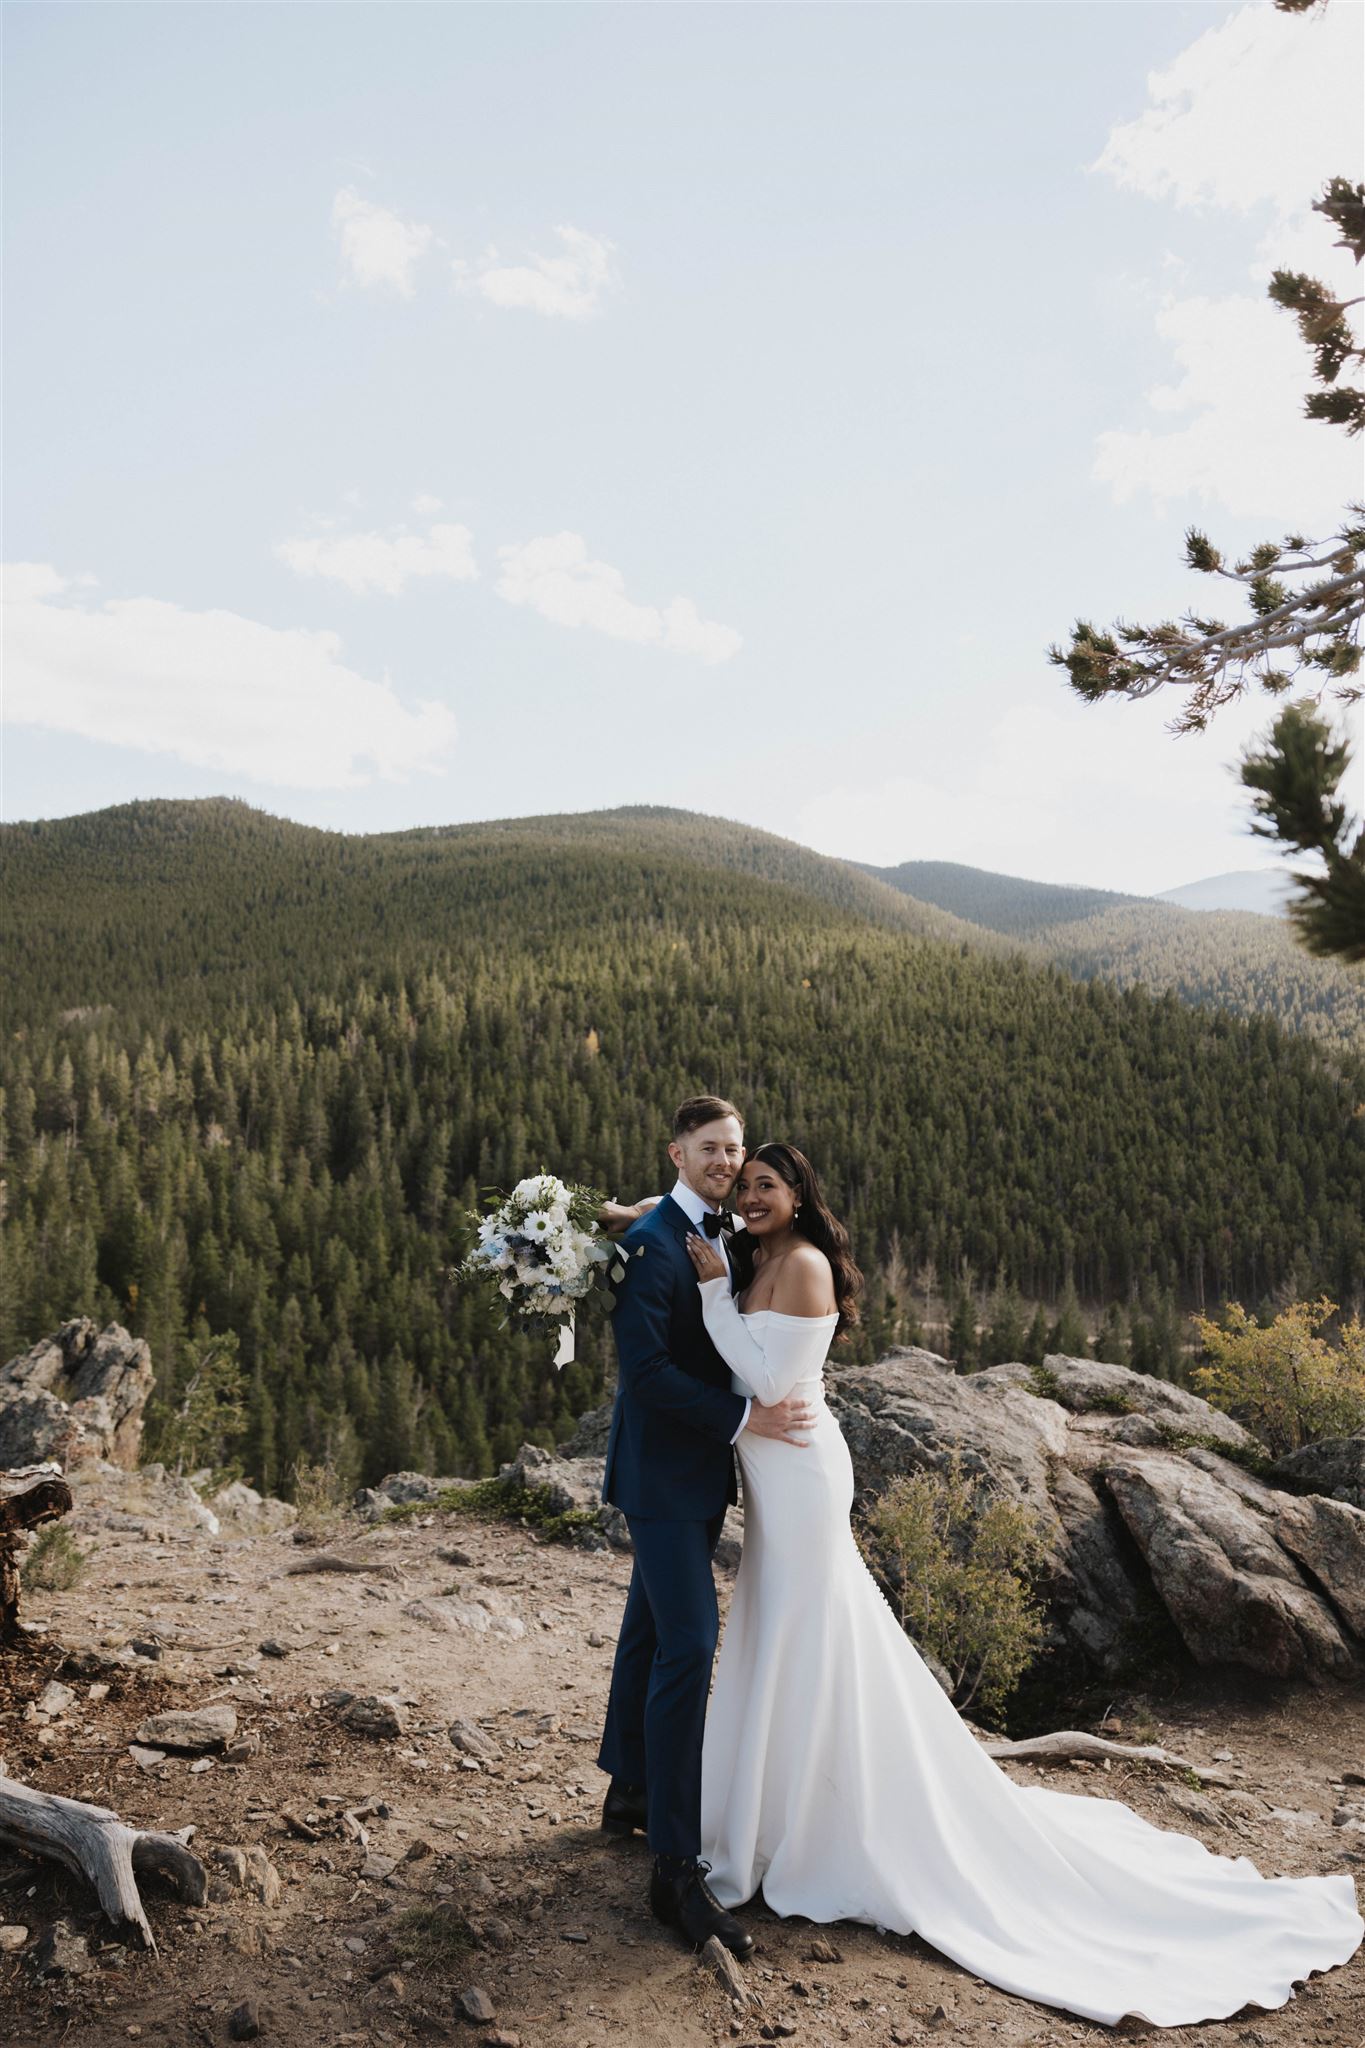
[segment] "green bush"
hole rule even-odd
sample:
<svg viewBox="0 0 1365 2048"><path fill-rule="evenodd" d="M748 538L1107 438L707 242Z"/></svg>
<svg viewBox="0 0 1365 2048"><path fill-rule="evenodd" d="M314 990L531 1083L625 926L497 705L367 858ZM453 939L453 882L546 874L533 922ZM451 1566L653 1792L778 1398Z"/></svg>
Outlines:
<svg viewBox="0 0 1365 2048"><path fill-rule="evenodd" d="M879 1498L867 1517L863 1548L912 1639L947 1668L956 1702L963 1710L975 1703L986 1717L997 1717L1039 1648L1043 1634L1043 1610L1031 1584L1046 1551L1040 1523L1025 1507L992 1494L984 1478L966 1471L956 1450L945 1469L898 1478Z"/></svg>
<svg viewBox="0 0 1365 2048"><path fill-rule="evenodd" d="M1350 1434L1365 1427L1365 1325L1357 1318L1344 1325L1335 1344L1318 1334L1336 1312L1336 1304L1324 1298L1314 1302L1295 1302L1263 1329L1238 1302L1228 1304L1221 1325L1203 1317L1194 1318L1207 1359L1191 1375L1200 1394L1251 1428L1276 1456L1327 1437Z"/></svg>
<svg viewBox="0 0 1365 2048"><path fill-rule="evenodd" d="M427 1513L442 1512L485 1521L512 1520L532 1527L548 1540L573 1543L581 1533L601 1528L598 1513L591 1509L556 1510L550 1488L512 1485L496 1477L444 1489L430 1500L396 1504L387 1510L383 1519L392 1522L408 1521Z"/></svg>
<svg viewBox="0 0 1365 2048"><path fill-rule="evenodd" d="M23 1561L20 1570L21 1581L26 1590L66 1591L77 1583L85 1566L86 1556L64 1525L56 1524L48 1527L39 1534Z"/></svg>

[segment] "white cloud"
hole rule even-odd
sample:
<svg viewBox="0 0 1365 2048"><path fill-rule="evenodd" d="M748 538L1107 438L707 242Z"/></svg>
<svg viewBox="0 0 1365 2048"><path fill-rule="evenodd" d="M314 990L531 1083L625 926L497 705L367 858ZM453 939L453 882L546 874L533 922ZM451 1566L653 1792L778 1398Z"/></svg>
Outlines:
<svg viewBox="0 0 1365 2048"><path fill-rule="evenodd" d="M341 582L354 593L397 595L414 579L439 577L455 581L476 580L479 574L472 550L472 534L467 526L451 524L433 524L426 535L399 532L389 537L376 532L292 537L276 545L275 554L301 576L317 576Z"/></svg>
<svg viewBox="0 0 1365 2048"><path fill-rule="evenodd" d="M1116 706L1013 706L986 732L973 756L964 762L959 750L926 748L927 756L945 762L941 774L916 762L905 773L833 786L806 805L792 835L826 853L888 867L912 858L948 860L1015 875L1147 894L1226 869L1270 865L1269 848L1247 832L1249 801L1232 770L1249 738L1266 730L1275 715L1270 699L1259 693L1225 709L1207 733L1176 739L1166 727L1177 706L1170 696Z"/></svg>
<svg viewBox="0 0 1365 2048"><path fill-rule="evenodd" d="M554 229L563 247L557 256L533 255L523 264L504 264L492 248L473 264L459 259L452 266L460 289L477 292L500 308L529 310L548 317L584 319L598 311L604 295L618 286L610 242L567 225Z"/></svg>
<svg viewBox="0 0 1365 2048"><path fill-rule="evenodd" d="M1241 9L1197 38L1165 70L1148 75L1149 106L1137 119L1115 126L1095 167L1128 188L1184 206L1203 203L1246 212L1269 201L1282 214L1298 213L1333 173L1351 174L1360 152L1361 9L1335 6L1308 18L1290 16L1259 3Z"/></svg>
<svg viewBox="0 0 1365 2048"><path fill-rule="evenodd" d="M1173 350L1178 377L1146 393L1152 413L1183 416L1178 427L1116 428L1098 437L1095 474L1120 501L1145 490L1160 504L1194 494L1241 515L1315 527L1359 487L1357 453L1340 432L1303 418L1303 397L1312 386L1311 359L1291 316L1271 305L1264 293L1273 267L1305 268L1354 297L1349 264L1333 246L1333 231L1310 207L1329 174L1352 171L1360 152L1361 8L1334 8L1305 20L1258 5L1242 9L1198 38L1165 70L1148 77L1150 104L1137 119L1116 126L1094 167L1125 187L1185 209L1202 207L1263 216L1259 238L1247 242L1247 271L1256 291L1221 297L1152 294L1155 328ZM1172 257L1167 265L1189 275L1188 267Z"/></svg>
<svg viewBox="0 0 1365 2048"><path fill-rule="evenodd" d="M433 229L423 224L403 220L399 215L362 197L352 186L337 192L332 207L332 225L339 238L344 275L363 288L389 287L408 299L414 296L414 273L418 264L437 240Z"/></svg>
<svg viewBox="0 0 1365 2048"><path fill-rule="evenodd" d="M195 612L154 598L108 599L96 610L69 599L77 581L40 562L5 566L6 715L10 721L110 744L170 754L196 766L271 785L307 789L356 789L374 780L401 781L416 773L443 773L457 730L449 709L431 700L405 706L386 675L378 683L343 665L340 636L333 632L274 628L224 609Z"/></svg>
<svg viewBox="0 0 1365 2048"><path fill-rule="evenodd" d="M677 596L663 609L635 602L626 596L622 573L611 565L589 559L585 539L573 533L563 532L498 549L503 567L496 587L498 594L512 604L528 606L553 623L572 628L585 627L617 639L698 655L709 664L727 660L739 650L743 639L734 629L701 618L692 599Z"/></svg>
<svg viewBox="0 0 1365 2048"><path fill-rule="evenodd" d="M442 509L443 501L438 497L422 492L413 499L411 508L418 517L431 518Z"/></svg>
<svg viewBox="0 0 1365 2048"><path fill-rule="evenodd" d="M1172 349L1178 376L1146 393L1150 409L1159 416L1181 418L1181 424L1162 431L1149 427L1110 430L1097 436L1094 477L1110 486L1117 503L1146 490L1159 506L1194 495L1243 515L1273 519L1281 526L1314 525L1350 495L1358 480L1358 456L1340 433L1302 418L1303 394L1310 388L1309 357L1292 318L1263 299L1231 294L1220 298L1167 298L1156 317L1157 331Z"/></svg>

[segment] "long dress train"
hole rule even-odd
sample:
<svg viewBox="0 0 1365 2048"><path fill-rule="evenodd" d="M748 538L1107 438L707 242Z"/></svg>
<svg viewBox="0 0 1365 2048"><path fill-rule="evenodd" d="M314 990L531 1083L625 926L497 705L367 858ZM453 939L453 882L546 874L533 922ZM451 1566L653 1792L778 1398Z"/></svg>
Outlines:
<svg viewBox="0 0 1365 2048"><path fill-rule="evenodd" d="M703 1753L702 1842L716 1896L732 1907L762 1891L771 1910L824 1923L847 1919L921 1938L994 1986L1108 2025L1131 2013L1162 2027L1227 2017L1246 2004L1278 2008L1308 1974L1346 1962L1365 1934L1349 1874L1264 1879L1246 1857L1217 1857L1194 1838L1157 1829L1120 1801L1017 1785L982 1749L905 1635L860 1557L849 1523L854 1481L847 1445L823 1398L822 1367L837 1319L740 1312L723 1279L702 1286L708 1333L733 1369L735 1389L769 1403L796 1389L810 1398L818 1419L805 1449L744 1433L739 1440L746 1512L743 1554L715 1676Z"/></svg>

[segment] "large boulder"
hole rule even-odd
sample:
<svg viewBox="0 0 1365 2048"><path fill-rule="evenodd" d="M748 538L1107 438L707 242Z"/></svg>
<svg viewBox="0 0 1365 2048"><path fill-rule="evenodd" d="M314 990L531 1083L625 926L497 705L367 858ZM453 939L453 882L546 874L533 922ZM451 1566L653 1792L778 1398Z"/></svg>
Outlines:
<svg viewBox="0 0 1365 2048"><path fill-rule="evenodd" d="M1102 1478L1151 1571L1153 1584L1198 1663L1239 1665L1274 1677L1350 1677L1359 1669L1365 1623L1365 1512L1328 1500L1285 1495L1208 1450L1194 1449L1184 1456L1174 1451L1144 1451L1106 1464Z"/></svg>
<svg viewBox="0 0 1365 2048"><path fill-rule="evenodd" d="M1315 1492L1365 1510L1365 1430L1349 1436L1328 1439L1293 1450L1279 1458L1272 1468L1272 1477L1308 1487Z"/></svg>
<svg viewBox="0 0 1365 2048"><path fill-rule="evenodd" d="M1123 1672L1138 1653L1155 1594L1197 1661L1317 1680L1357 1673L1365 1662L1365 1513L1349 1501L1281 1490L1245 1468L1264 1465L1264 1450L1245 1429L1192 1393L1122 1367L1050 1355L1041 1370L1011 1363L963 1377L931 1351L901 1348L868 1368L831 1370L828 1398L848 1441L860 1492L876 1495L898 1474L941 1468L955 1450L965 1467L1034 1512L1044 1536L1050 1639L1111 1674Z"/></svg>
<svg viewBox="0 0 1365 2048"><path fill-rule="evenodd" d="M144 1408L155 1379L148 1346L115 1323L100 1332L89 1318L77 1318L0 1368L0 1468L53 1460L67 1469L98 1459L127 1470L136 1467L141 1440Z"/></svg>

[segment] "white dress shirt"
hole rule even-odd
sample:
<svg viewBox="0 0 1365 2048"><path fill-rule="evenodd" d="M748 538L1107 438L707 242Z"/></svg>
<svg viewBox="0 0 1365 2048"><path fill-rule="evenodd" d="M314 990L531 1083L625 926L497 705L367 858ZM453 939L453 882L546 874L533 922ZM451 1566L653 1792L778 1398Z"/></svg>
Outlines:
<svg viewBox="0 0 1365 2048"><path fill-rule="evenodd" d="M698 1194L679 1176L672 1193L673 1198L696 1227L699 1232L703 1230L703 1216L718 1213L714 1205ZM723 1231L718 1237L706 1240L719 1254L729 1275L731 1271L728 1249ZM742 1420L730 1442L735 1443L748 1425L753 1399L746 1399Z"/></svg>

